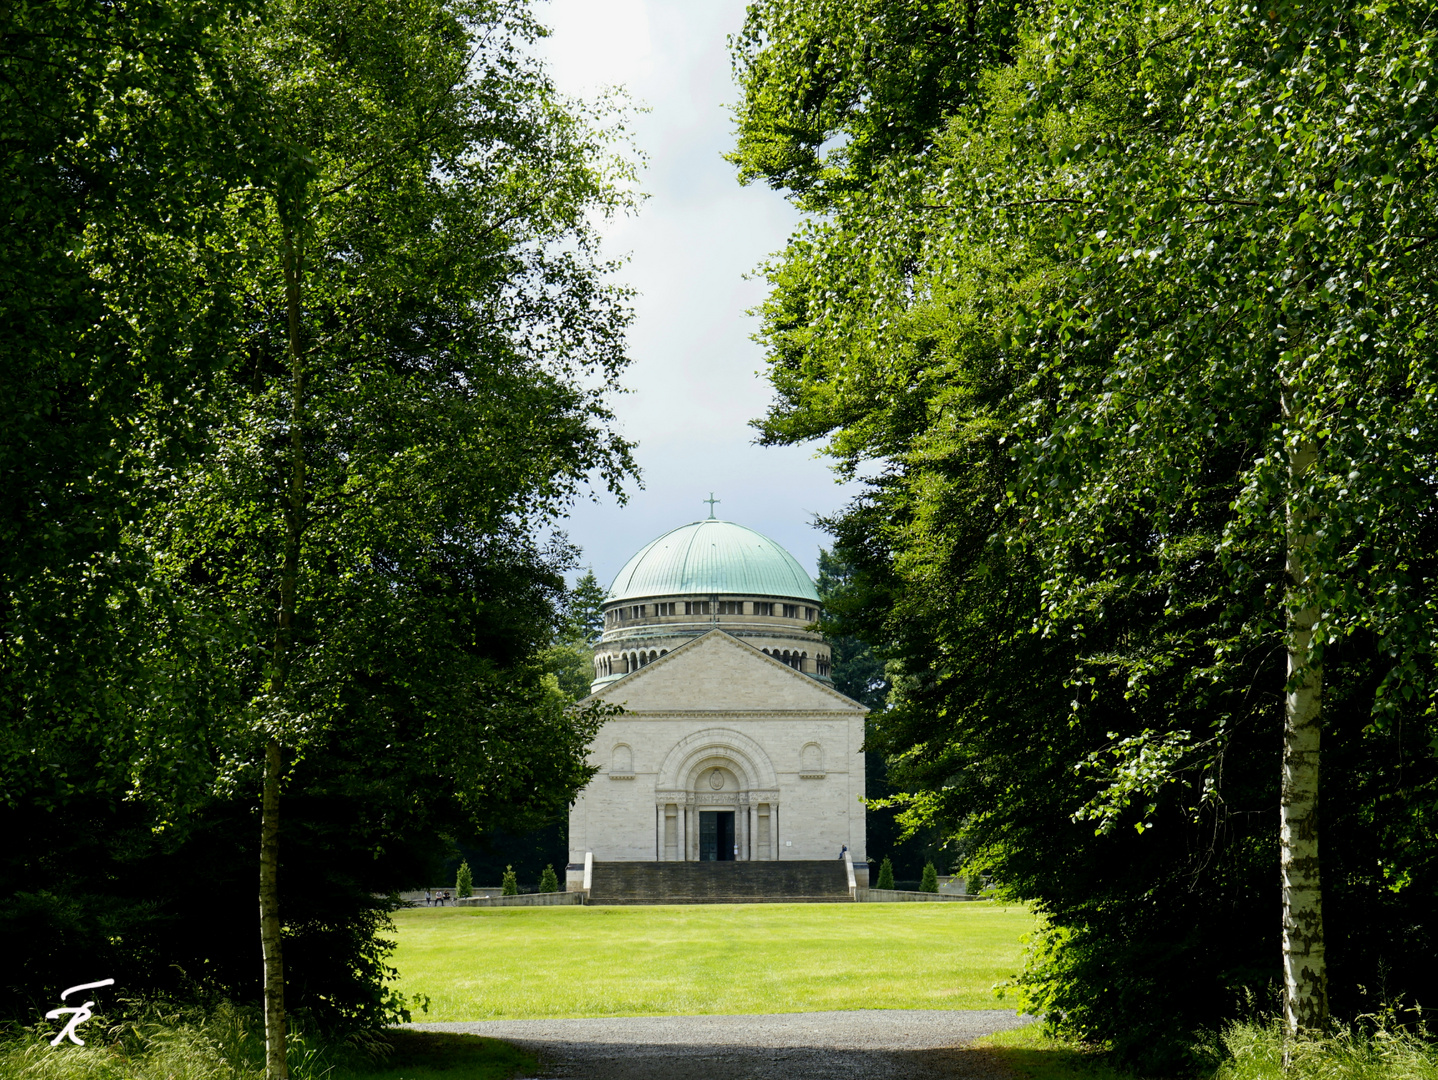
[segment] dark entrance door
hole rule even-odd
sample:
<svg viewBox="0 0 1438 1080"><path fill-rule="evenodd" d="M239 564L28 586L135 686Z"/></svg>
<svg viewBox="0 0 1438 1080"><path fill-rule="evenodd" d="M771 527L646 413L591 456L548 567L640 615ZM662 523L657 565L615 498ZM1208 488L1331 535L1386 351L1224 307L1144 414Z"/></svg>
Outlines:
<svg viewBox="0 0 1438 1080"><path fill-rule="evenodd" d="M734 861L734 826L735 813L731 811L700 811L699 848L700 861Z"/></svg>

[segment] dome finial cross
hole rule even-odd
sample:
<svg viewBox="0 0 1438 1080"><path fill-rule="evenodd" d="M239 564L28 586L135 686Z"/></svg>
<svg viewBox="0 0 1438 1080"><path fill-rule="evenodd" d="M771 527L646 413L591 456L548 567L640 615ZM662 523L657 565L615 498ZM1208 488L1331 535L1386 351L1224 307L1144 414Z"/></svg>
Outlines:
<svg viewBox="0 0 1438 1080"><path fill-rule="evenodd" d="M700 501L709 504L710 510L709 519L715 519L714 506L717 503L722 501L713 498L713 492L711 491L709 499Z"/></svg>

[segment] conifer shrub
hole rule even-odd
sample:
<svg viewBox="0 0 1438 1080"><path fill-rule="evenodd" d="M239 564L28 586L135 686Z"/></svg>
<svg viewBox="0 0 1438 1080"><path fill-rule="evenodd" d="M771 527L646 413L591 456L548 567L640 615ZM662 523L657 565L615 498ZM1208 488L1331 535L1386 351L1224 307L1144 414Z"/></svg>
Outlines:
<svg viewBox="0 0 1438 1080"><path fill-rule="evenodd" d="M927 862L924 868L919 891L931 893L937 893L939 890L936 869L932 862Z"/></svg>
<svg viewBox="0 0 1438 1080"><path fill-rule="evenodd" d="M502 894L507 896L514 895L518 895L519 892L516 875L513 869L512 865L508 865L502 877Z"/></svg>
<svg viewBox="0 0 1438 1080"><path fill-rule="evenodd" d="M538 891L542 893L550 893L558 891L558 886L557 877L552 864L546 866L541 876L538 888Z"/></svg>
<svg viewBox="0 0 1438 1080"><path fill-rule="evenodd" d="M469 897L473 895L473 887L471 871L466 861L462 861L457 872L455 893L458 898Z"/></svg>
<svg viewBox="0 0 1438 1080"><path fill-rule="evenodd" d="M885 857L882 861L876 885L875 887L879 889L891 890L895 889L892 863L890 858Z"/></svg>

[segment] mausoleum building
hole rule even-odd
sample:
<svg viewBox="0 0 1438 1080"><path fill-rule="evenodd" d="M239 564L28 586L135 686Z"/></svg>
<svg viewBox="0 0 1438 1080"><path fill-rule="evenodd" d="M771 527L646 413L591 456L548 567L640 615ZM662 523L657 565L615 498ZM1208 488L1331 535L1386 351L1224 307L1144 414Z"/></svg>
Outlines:
<svg viewBox="0 0 1438 1080"><path fill-rule="evenodd" d="M599 771L577 799L570 816L569 888L581 888L585 863L835 860L847 846L860 884L867 885L863 744L865 708L832 688L829 647L814 626L821 612L817 588L799 563L774 541L744 526L710 517L673 529L638 551L617 575L605 599L603 633L597 645L591 698L623 706L623 714L604 723L591 748L591 761Z"/></svg>

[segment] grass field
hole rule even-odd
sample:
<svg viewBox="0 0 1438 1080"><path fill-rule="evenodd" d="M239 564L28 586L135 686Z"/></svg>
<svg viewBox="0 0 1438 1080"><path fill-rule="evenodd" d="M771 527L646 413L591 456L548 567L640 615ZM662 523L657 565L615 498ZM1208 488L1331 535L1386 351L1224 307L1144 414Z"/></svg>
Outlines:
<svg viewBox="0 0 1438 1080"><path fill-rule="evenodd" d="M797 904L518 908L422 908L397 912L399 991L429 998L429 1009L415 1020L447 1021L557 1017L768 1013L873 1008L1003 1008L992 987L1020 969L1023 938L1034 928L1034 918L1025 908L991 903Z"/></svg>

